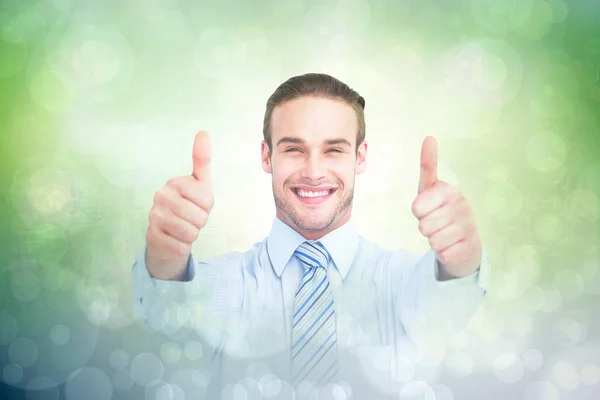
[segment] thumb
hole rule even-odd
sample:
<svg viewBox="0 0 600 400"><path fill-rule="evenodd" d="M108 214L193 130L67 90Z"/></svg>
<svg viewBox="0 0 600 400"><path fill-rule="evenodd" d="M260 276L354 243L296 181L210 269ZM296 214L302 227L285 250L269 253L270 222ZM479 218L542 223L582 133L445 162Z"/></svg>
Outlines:
<svg viewBox="0 0 600 400"><path fill-rule="evenodd" d="M198 180L210 180L210 174L211 150L209 135L206 131L201 131L196 134L194 141L192 153L193 167L192 175Z"/></svg>
<svg viewBox="0 0 600 400"><path fill-rule="evenodd" d="M438 154L438 145L436 139L431 136L427 136L424 140L422 145L420 161L420 176L418 189L418 193L420 193L433 185L437 180Z"/></svg>

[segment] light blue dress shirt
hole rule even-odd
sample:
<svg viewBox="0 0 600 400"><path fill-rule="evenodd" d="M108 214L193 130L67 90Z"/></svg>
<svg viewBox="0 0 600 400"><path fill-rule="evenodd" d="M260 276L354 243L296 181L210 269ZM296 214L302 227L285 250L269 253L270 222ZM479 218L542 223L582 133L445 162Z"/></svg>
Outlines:
<svg viewBox="0 0 600 400"><path fill-rule="evenodd" d="M306 239L276 217L269 236L245 252L232 252L202 262L190 257L188 282L158 280L149 275L145 262L145 248L139 252L133 265L133 285L136 302L136 314L150 330L179 340L197 334L205 345L204 360L209 361L212 369L212 383L218 390L245 377L249 360L263 360L281 380L289 382L294 298L304 270L293 251ZM359 235L351 221L319 239L331 255L327 273L334 299L340 364L340 375L347 383L370 374L367 359L375 354L387 378L366 379L369 385L386 386L377 389L383 392L393 390L394 380L396 360L433 340L448 338L466 326L470 318L482 304L489 283L490 263L484 250L479 270L467 277L444 281L437 280L438 266L434 251L430 250L423 255L402 250L392 251L383 250Z"/></svg>

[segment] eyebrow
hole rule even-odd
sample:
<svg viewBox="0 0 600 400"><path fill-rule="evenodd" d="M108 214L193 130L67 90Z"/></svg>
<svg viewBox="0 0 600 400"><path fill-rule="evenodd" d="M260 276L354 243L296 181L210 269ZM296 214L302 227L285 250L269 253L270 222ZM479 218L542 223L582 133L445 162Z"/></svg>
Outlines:
<svg viewBox="0 0 600 400"><path fill-rule="evenodd" d="M283 143L305 144L305 140L300 138L294 137L281 137L277 143L277 147L278 146ZM343 138L332 138L334 139L329 139L325 141L326 146L327 145L338 145L336 144L346 145L350 147L352 146L350 142L347 140Z"/></svg>

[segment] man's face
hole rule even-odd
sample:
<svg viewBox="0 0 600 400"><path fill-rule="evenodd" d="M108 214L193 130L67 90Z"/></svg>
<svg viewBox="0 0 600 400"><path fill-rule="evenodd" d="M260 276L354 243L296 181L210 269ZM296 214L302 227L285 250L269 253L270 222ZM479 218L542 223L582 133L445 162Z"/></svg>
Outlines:
<svg viewBox="0 0 600 400"><path fill-rule="evenodd" d="M356 139L358 127L355 111L344 102L323 97L310 97L306 96L283 103L275 109L272 115L271 128L272 154L265 141L262 145L263 170L272 174L273 193L278 217L308 239L316 239L344 224L350 219L355 174L361 174L366 166L366 142L361 143L356 154Z"/></svg>

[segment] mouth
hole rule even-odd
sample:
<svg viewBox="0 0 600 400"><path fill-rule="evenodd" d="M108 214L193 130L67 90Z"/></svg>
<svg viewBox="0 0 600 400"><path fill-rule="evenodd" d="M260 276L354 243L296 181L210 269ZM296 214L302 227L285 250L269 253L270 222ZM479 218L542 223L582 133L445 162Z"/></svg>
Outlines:
<svg viewBox="0 0 600 400"><path fill-rule="evenodd" d="M337 189L336 187L326 186L321 187L296 187L290 188L300 202L304 204L316 205L321 204L328 200L333 194Z"/></svg>

